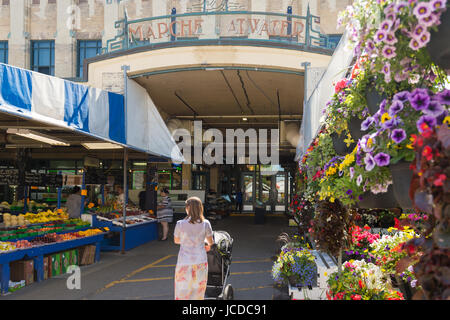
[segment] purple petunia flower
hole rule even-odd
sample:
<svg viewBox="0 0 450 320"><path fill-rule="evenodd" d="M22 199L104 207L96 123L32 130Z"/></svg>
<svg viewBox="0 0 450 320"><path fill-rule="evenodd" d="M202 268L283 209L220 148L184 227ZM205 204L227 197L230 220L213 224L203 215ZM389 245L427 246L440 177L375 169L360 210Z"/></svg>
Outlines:
<svg viewBox="0 0 450 320"><path fill-rule="evenodd" d="M413 31L412 36L413 34L413 37L417 39L426 31L426 27L419 24L420 25L417 25Z"/></svg>
<svg viewBox="0 0 450 320"><path fill-rule="evenodd" d="M361 130L363 131L367 131L368 129L375 121L372 117L369 117L365 119L361 124Z"/></svg>
<svg viewBox="0 0 450 320"><path fill-rule="evenodd" d="M372 171L376 164L374 159L370 153L367 153L365 159L364 157L365 166L366 164L365 169L367 171Z"/></svg>
<svg viewBox="0 0 450 320"><path fill-rule="evenodd" d="M386 35L385 41L384 41L386 44L393 45L398 42L397 38L395 36L394 32L388 32Z"/></svg>
<svg viewBox="0 0 450 320"><path fill-rule="evenodd" d="M389 111L389 115L393 116L394 115L398 114L402 109L403 111L404 106L402 101L398 100L394 100L390 107Z"/></svg>
<svg viewBox="0 0 450 320"><path fill-rule="evenodd" d="M417 285L418 280L412 280L410 284L412 288L415 288Z"/></svg>
<svg viewBox="0 0 450 320"><path fill-rule="evenodd" d="M424 116L420 117L416 124L417 128L421 133L423 132L422 128L422 124L426 124L429 126L427 127L434 128L432 127L436 126L437 122L435 117L428 115L422 115Z"/></svg>
<svg viewBox="0 0 450 320"><path fill-rule="evenodd" d="M390 157L388 154L381 152L380 152L373 158L376 163L377 166L382 167L380 166L385 166L389 165L390 161Z"/></svg>
<svg viewBox="0 0 450 320"><path fill-rule="evenodd" d="M391 26L392 26L393 22L392 20L384 20L380 25L379 31L380 30L386 31L390 30Z"/></svg>
<svg viewBox="0 0 450 320"><path fill-rule="evenodd" d="M375 45L373 41L372 40L368 40L366 44L366 52L367 50L369 54L371 52L375 49Z"/></svg>
<svg viewBox="0 0 450 320"><path fill-rule="evenodd" d="M420 35L420 36L416 38L419 42L421 47L425 46L430 40L430 34L427 30Z"/></svg>
<svg viewBox="0 0 450 320"><path fill-rule="evenodd" d="M420 2L414 7L413 14L419 19L423 17L427 17L432 14L433 9L429 2Z"/></svg>
<svg viewBox="0 0 450 320"><path fill-rule="evenodd" d="M356 180L357 184L357 186L360 186L362 184L363 180L362 174L361 176L360 174L357 178L357 182Z"/></svg>
<svg viewBox="0 0 450 320"><path fill-rule="evenodd" d="M394 129L391 134L391 139L397 144L398 144L405 140L407 135L406 134L405 130L401 129Z"/></svg>
<svg viewBox="0 0 450 320"><path fill-rule="evenodd" d="M427 108L429 104L431 99L427 93L417 92L417 89L410 94L409 101L412 107L417 111L423 110Z"/></svg>
<svg viewBox="0 0 450 320"><path fill-rule="evenodd" d="M383 30L378 30L375 35L375 42L379 43L380 42L384 41L384 40L386 37L387 32Z"/></svg>
<svg viewBox="0 0 450 320"><path fill-rule="evenodd" d="M353 179L354 177L355 171L354 167L350 167L349 171L350 179Z"/></svg>
<svg viewBox="0 0 450 320"><path fill-rule="evenodd" d="M389 83L391 80L391 66L389 62L386 62L382 69L382 71L384 74L385 82Z"/></svg>
<svg viewBox="0 0 450 320"><path fill-rule="evenodd" d="M354 192L352 191L354 190L348 189L346 193L348 195L350 195Z"/></svg>
<svg viewBox="0 0 450 320"><path fill-rule="evenodd" d="M404 102L408 101L410 93L411 92L404 90L406 91L402 91L395 94L393 99L396 100L403 102Z"/></svg>
<svg viewBox="0 0 450 320"><path fill-rule="evenodd" d="M442 125L442 124L444 120L448 115L448 111L447 110L443 110L445 111L443 112L439 115L436 118L437 125Z"/></svg>
<svg viewBox="0 0 450 320"><path fill-rule="evenodd" d="M437 93L437 97L439 101L442 105L450 105L450 90L446 89L444 90L438 94Z"/></svg>
<svg viewBox="0 0 450 320"><path fill-rule="evenodd" d="M395 5L394 10L395 13L398 13L406 7L408 6L408 3L406 1L403 1L399 2Z"/></svg>
<svg viewBox="0 0 450 320"><path fill-rule="evenodd" d="M443 9L445 9L446 5L446 0L434 0L430 1L431 8L435 11Z"/></svg>
<svg viewBox="0 0 450 320"><path fill-rule="evenodd" d="M431 14L430 16L419 19L419 24L420 24L425 27L429 27L433 26L438 23L439 23L439 19L438 15L434 14Z"/></svg>
<svg viewBox="0 0 450 320"><path fill-rule="evenodd" d="M412 49L416 51L421 48L420 43L417 39L413 38L410 40L409 47Z"/></svg>
<svg viewBox="0 0 450 320"><path fill-rule="evenodd" d="M399 124L399 120L396 118L392 117L391 119L384 121L386 122L381 123L381 127L386 130L387 129L393 129L393 128L398 126Z"/></svg>
<svg viewBox="0 0 450 320"><path fill-rule="evenodd" d="M440 115L444 110L443 106L441 105L439 101L433 100L431 100L427 108L423 110L424 113L429 115L436 116Z"/></svg>
<svg viewBox="0 0 450 320"><path fill-rule="evenodd" d="M395 53L396 48L393 46L385 45L382 50L382 52L383 56L387 59L391 59L395 57L396 55L396 51Z"/></svg>

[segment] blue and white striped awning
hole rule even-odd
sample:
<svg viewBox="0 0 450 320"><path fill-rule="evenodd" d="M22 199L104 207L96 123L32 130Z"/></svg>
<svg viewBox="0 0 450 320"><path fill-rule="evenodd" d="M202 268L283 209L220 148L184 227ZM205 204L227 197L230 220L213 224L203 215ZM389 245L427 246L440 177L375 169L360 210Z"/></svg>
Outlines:
<svg viewBox="0 0 450 320"><path fill-rule="evenodd" d="M128 148L154 155L160 156L182 162L182 156L159 113L146 92L140 92L147 96L136 101L141 101L141 105L134 104L130 111L125 115L124 95L114 93L79 84L58 78L0 63L0 111L32 120L80 132L105 141L116 143ZM148 114L147 118L127 126L125 122L127 118L134 119L133 114L137 109ZM157 136L151 135L149 131L156 126L161 134ZM145 136L146 139L135 139L136 136ZM161 144L161 138L166 142Z"/></svg>

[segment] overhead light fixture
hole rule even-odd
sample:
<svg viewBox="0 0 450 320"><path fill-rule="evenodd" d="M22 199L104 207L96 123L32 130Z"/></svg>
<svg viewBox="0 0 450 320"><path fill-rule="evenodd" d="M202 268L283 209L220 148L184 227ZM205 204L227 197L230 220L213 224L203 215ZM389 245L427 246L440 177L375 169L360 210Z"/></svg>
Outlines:
<svg viewBox="0 0 450 320"><path fill-rule="evenodd" d="M248 118L245 117L241 119L244 121L248 121Z"/></svg>
<svg viewBox="0 0 450 320"><path fill-rule="evenodd" d="M123 147L119 145L111 143L105 142L94 142L90 143L82 143L81 145L87 149L92 150L99 150L118 149L123 149Z"/></svg>
<svg viewBox="0 0 450 320"><path fill-rule="evenodd" d="M58 146L69 146L71 145L67 142L58 138L52 137L45 134L27 129L13 129L11 128L7 130L8 135L9 134L14 134L30 139L46 143L51 145Z"/></svg>
<svg viewBox="0 0 450 320"><path fill-rule="evenodd" d="M47 148L52 147L47 144L6 144L5 147L7 149L27 148Z"/></svg>

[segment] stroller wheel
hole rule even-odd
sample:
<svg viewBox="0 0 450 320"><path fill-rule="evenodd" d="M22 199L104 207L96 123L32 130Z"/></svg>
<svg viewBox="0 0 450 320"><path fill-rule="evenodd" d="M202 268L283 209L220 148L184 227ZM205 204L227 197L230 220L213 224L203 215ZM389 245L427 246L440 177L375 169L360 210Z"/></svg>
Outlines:
<svg viewBox="0 0 450 320"><path fill-rule="evenodd" d="M232 286L229 283L224 289L223 295L223 299L226 300L233 300L234 298L234 294Z"/></svg>

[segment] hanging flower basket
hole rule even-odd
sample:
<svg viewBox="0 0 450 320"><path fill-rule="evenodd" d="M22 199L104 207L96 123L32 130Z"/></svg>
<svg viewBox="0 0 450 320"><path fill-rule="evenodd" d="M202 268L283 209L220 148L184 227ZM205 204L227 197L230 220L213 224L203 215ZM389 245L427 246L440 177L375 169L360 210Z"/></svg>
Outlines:
<svg viewBox="0 0 450 320"><path fill-rule="evenodd" d="M330 135L332 140L334 149L337 155L342 156L343 156L349 153L353 150L356 145L357 144L353 143L348 146L347 147L347 143L343 140L345 140L345 135L343 134L339 135L336 133L334 133Z"/></svg>
<svg viewBox="0 0 450 320"><path fill-rule="evenodd" d="M450 33L450 9L448 9L444 12L443 12L440 19L441 23L438 27L438 31L431 30L430 34L431 34L430 42L428 43L427 50L433 62L442 68L446 70L450 70L450 43L449 39Z"/></svg>
<svg viewBox="0 0 450 320"><path fill-rule="evenodd" d="M366 96L367 106L370 114L373 115L378 112L380 104L386 97L384 94L382 95L378 92L374 86L373 86L368 90L367 91Z"/></svg>
<svg viewBox="0 0 450 320"><path fill-rule="evenodd" d="M389 185L386 193L375 194L369 191L365 193L361 196L362 200L357 203L357 208L364 209L387 209L399 207L399 204L394 194L394 190L392 185Z"/></svg>
<svg viewBox="0 0 450 320"><path fill-rule="evenodd" d="M389 168L391 172L393 181L393 188L395 197L400 207L405 208L413 208L413 202L409 196L409 192L413 174L412 170L410 168L410 163L405 161L399 161L398 163L389 165Z"/></svg>
<svg viewBox="0 0 450 320"><path fill-rule="evenodd" d="M362 131L361 130L361 124L364 121L356 117L352 117L348 123L348 128L352 137L355 141L357 141L363 137L365 133Z"/></svg>

